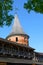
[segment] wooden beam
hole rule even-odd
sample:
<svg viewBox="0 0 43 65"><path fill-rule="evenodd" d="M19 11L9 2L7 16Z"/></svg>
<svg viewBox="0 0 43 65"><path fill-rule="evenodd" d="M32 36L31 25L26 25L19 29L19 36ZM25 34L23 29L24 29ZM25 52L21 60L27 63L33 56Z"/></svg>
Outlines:
<svg viewBox="0 0 43 65"><path fill-rule="evenodd" d="M43 62L37 62L30 60L26 59L14 58L10 58L4 57L0 57L0 62L9 63L18 63L29 64L42 64L43 65Z"/></svg>
<svg viewBox="0 0 43 65"><path fill-rule="evenodd" d="M7 65L7 63L1 62L0 61L0 65Z"/></svg>
<svg viewBox="0 0 43 65"><path fill-rule="evenodd" d="M37 64L33 64L31 65L35 65Z"/></svg>

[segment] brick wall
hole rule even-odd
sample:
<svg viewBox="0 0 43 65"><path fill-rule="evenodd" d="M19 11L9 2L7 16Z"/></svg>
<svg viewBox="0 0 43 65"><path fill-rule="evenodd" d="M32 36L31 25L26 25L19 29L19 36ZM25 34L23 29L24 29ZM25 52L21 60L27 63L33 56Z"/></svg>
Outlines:
<svg viewBox="0 0 43 65"><path fill-rule="evenodd" d="M8 38L9 41L18 42L16 43L28 45L28 38L23 36L12 36ZM18 38L18 41L16 41L16 38Z"/></svg>

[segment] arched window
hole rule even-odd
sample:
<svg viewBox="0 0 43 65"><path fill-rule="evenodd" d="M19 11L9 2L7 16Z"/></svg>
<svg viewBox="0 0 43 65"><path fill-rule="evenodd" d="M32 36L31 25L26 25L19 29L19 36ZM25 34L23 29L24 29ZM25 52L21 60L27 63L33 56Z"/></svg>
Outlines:
<svg viewBox="0 0 43 65"><path fill-rule="evenodd" d="M16 41L17 43L18 39L16 36Z"/></svg>
<svg viewBox="0 0 43 65"><path fill-rule="evenodd" d="M26 37L25 35L24 39L28 38Z"/></svg>

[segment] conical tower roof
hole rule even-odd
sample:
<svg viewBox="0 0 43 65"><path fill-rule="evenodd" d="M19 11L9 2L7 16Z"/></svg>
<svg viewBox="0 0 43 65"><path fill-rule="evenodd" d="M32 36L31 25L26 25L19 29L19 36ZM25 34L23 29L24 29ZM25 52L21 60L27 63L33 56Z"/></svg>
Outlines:
<svg viewBox="0 0 43 65"><path fill-rule="evenodd" d="M10 35L15 34L25 34L20 24L20 22L16 13L14 20L14 22L11 33Z"/></svg>
<svg viewBox="0 0 43 65"><path fill-rule="evenodd" d="M9 37L8 35L6 39L11 36L18 35L23 35L28 37L28 38L30 37L26 34L25 33L22 28L20 24L20 22L18 18L17 13L14 18L14 23L12 27L11 34L10 32Z"/></svg>

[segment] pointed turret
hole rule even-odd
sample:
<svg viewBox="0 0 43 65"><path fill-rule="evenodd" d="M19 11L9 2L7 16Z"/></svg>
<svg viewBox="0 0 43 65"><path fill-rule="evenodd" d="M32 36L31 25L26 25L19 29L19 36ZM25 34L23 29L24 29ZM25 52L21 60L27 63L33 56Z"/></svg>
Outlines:
<svg viewBox="0 0 43 65"><path fill-rule="evenodd" d="M20 22L17 15L15 15L14 22L11 33L10 35L17 34L25 34L20 24Z"/></svg>
<svg viewBox="0 0 43 65"><path fill-rule="evenodd" d="M18 18L17 13L14 18L14 23L12 27L11 34L10 32L9 37L8 35L6 39L20 44L28 45L28 40L29 36L26 34L25 33L22 28L20 24L20 22Z"/></svg>

